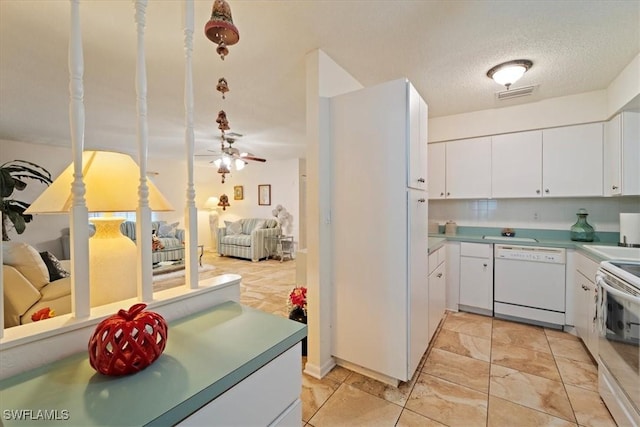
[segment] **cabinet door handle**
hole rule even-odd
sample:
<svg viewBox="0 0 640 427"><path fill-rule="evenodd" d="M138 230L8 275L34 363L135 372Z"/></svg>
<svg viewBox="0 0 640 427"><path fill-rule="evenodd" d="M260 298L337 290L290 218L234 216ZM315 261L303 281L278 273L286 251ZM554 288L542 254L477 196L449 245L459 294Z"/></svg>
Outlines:
<svg viewBox="0 0 640 427"><path fill-rule="evenodd" d="M484 267L486 268L488 265L487 263L484 263L483 266Z"/></svg>
<svg viewBox="0 0 640 427"><path fill-rule="evenodd" d="M618 188L618 186L614 186L616 185L612 186L613 191L614 190L617 190Z"/></svg>
<svg viewBox="0 0 640 427"><path fill-rule="evenodd" d="M550 193L550 191L547 187L547 189L545 189L545 193L548 194Z"/></svg>
<svg viewBox="0 0 640 427"><path fill-rule="evenodd" d="M425 181L425 179L423 178L418 178L417 182L418 181L420 183L424 183Z"/></svg>
<svg viewBox="0 0 640 427"><path fill-rule="evenodd" d="M440 196L444 196L444 192L442 192L441 191Z"/></svg>
<svg viewBox="0 0 640 427"><path fill-rule="evenodd" d="M436 276L438 278L440 278L444 275L442 273L438 273Z"/></svg>
<svg viewBox="0 0 640 427"><path fill-rule="evenodd" d="M426 199L422 198L418 199L418 203L419 202L423 203L426 202Z"/></svg>
<svg viewBox="0 0 640 427"><path fill-rule="evenodd" d="M582 289L586 291L588 290L588 287L583 284L582 286L581 284Z"/></svg>
<svg viewBox="0 0 640 427"><path fill-rule="evenodd" d="M540 189L537 189L536 192L536 194L540 194L541 193Z"/></svg>
<svg viewBox="0 0 640 427"><path fill-rule="evenodd" d="M450 195L450 191L449 193L448 191L446 195L449 196Z"/></svg>

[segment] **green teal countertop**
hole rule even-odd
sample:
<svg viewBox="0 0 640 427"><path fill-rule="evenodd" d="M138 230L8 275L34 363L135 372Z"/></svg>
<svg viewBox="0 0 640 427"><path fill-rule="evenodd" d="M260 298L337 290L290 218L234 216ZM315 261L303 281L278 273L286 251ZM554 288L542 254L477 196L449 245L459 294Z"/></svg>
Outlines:
<svg viewBox="0 0 640 427"><path fill-rule="evenodd" d="M160 358L144 370L132 375L120 377L103 376L92 369L86 353L81 353L33 370L0 381L0 404L4 426L50 425L54 424L80 426L103 425L159 426L174 425L226 391L303 339L307 333L306 325L231 302L227 302L170 323L166 348ZM52 418L34 418L46 411L58 421L45 421ZM29 418L22 421L13 419L18 411Z"/></svg>

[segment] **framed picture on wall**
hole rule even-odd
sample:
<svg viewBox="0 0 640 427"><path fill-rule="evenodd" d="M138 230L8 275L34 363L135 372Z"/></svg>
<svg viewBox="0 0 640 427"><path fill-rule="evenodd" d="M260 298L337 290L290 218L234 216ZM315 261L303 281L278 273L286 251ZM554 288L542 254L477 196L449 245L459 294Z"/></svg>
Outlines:
<svg viewBox="0 0 640 427"><path fill-rule="evenodd" d="M267 206L271 205L271 185L258 185L258 204Z"/></svg>
<svg viewBox="0 0 640 427"><path fill-rule="evenodd" d="M243 200L243 186L234 186L234 200Z"/></svg>

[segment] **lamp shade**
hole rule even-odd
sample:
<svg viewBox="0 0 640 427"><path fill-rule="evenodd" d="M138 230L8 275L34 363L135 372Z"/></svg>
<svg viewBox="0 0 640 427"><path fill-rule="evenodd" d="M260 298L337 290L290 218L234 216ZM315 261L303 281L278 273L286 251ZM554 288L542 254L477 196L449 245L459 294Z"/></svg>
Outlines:
<svg viewBox="0 0 640 427"><path fill-rule="evenodd" d="M214 196L210 196L205 203L204 207L208 209L216 209L218 208L219 198Z"/></svg>
<svg viewBox="0 0 640 427"><path fill-rule="evenodd" d="M87 209L91 212L118 212L135 211L138 206L138 189L140 177L140 170L135 161L127 154L103 151L83 151L82 170L86 192L85 197ZM68 212L72 205L71 185L73 181L73 164L70 164L54 181L31 205L25 212L29 214L40 213L55 213ZM152 211L173 211L173 207L152 182L148 179L149 205Z"/></svg>

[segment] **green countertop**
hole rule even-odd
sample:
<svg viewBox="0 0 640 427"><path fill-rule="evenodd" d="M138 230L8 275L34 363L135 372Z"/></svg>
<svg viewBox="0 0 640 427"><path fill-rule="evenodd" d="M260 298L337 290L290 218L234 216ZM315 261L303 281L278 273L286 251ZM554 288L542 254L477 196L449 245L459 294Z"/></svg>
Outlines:
<svg viewBox="0 0 640 427"><path fill-rule="evenodd" d="M170 323L166 349L159 359L143 371L125 377L109 377L99 374L90 367L86 353L78 354L39 368L0 381L0 404L3 425L47 425L54 424L79 426L102 425L165 425L175 424L241 381L305 337L307 330L306 325L231 302L227 302ZM7 411L30 411L30 421L16 421L7 416ZM60 420L48 422L33 418L45 409Z"/></svg>

